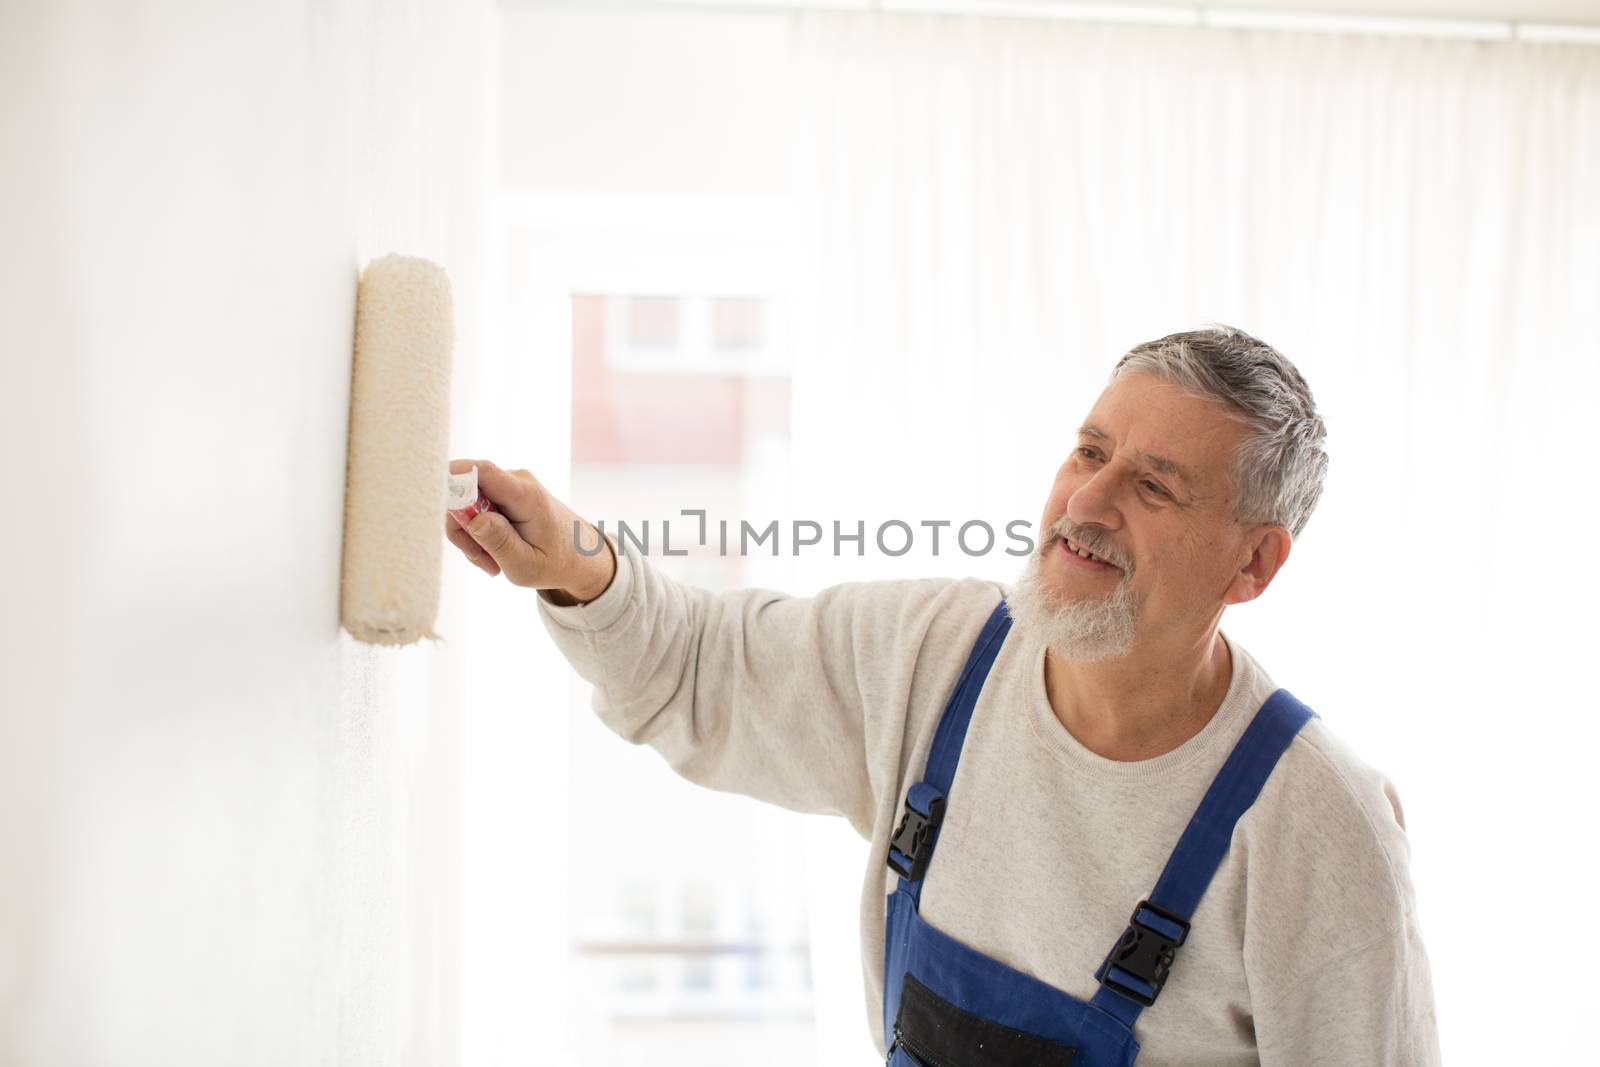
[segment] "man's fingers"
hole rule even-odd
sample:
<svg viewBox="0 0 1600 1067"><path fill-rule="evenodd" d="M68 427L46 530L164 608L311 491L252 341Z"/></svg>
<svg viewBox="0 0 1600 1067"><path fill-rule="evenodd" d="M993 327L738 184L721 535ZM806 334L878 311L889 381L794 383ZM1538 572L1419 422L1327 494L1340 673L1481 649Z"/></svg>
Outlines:
<svg viewBox="0 0 1600 1067"><path fill-rule="evenodd" d="M533 570L530 547L513 528L505 516L495 512L487 512L475 518L467 531L475 542L486 551L515 584L524 584L531 577Z"/></svg>
<svg viewBox="0 0 1600 1067"><path fill-rule="evenodd" d="M498 516L493 512L485 512L474 518L466 530L473 541L498 561L510 550L513 533L502 517L498 524L495 520Z"/></svg>
<svg viewBox="0 0 1600 1067"><path fill-rule="evenodd" d="M543 488L535 477L525 470L505 471L489 460L451 460L449 466L452 474L466 473L475 465L478 469L477 477L480 490L503 513L513 522L525 522L534 518L538 503L535 495L543 492Z"/></svg>
<svg viewBox="0 0 1600 1067"><path fill-rule="evenodd" d="M460 527L453 516L447 516L445 532L448 540L458 548L468 560L490 575L495 576L500 573L500 568L491 555L476 543L467 531Z"/></svg>
<svg viewBox="0 0 1600 1067"><path fill-rule="evenodd" d="M553 573L547 551L536 547L536 538L563 513L560 504L552 498L531 472L521 469L506 471L487 459L453 459L448 462L451 474L461 474L476 467L480 493L495 505L494 510L475 516L468 527L460 527L453 514L447 514L447 535L470 560L492 574L503 573L514 585L534 587Z"/></svg>

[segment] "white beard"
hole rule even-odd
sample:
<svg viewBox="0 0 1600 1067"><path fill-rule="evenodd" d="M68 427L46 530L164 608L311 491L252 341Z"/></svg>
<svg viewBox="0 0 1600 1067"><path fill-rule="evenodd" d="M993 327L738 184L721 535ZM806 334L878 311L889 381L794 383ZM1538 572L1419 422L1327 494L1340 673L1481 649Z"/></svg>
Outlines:
<svg viewBox="0 0 1600 1067"><path fill-rule="evenodd" d="M1055 536L1044 542L1033 553L1006 600L1015 629L1028 640L1042 642L1058 657L1066 661L1091 662L1127 656L1133 647L1138 611L1125 572L1110 595L1102 597L1068 598L1044 588L1041 571L1043 554L1048 551L1062 551Z"/></svg>

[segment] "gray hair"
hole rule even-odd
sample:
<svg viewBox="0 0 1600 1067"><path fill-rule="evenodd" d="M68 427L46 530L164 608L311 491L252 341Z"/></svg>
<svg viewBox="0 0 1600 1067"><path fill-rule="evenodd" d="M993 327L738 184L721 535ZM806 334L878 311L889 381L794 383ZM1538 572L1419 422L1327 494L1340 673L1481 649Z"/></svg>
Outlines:
<svg viewBox="0 0 1600 1067"><path fill-rule="evenodd" d="M1240 524L1278 523L1298 539L1320 497L1329 461L1322 447L1327 432L1306 383L1296 367L1274 348L1242 331L1218 324L1199 330L1174 334L1136 346L1121 358L1110 375L1111 382L1128 373L1153 374L1197 399L1217 402L1249 431L1237 449L1232 470L1233 516Z"/></svg>

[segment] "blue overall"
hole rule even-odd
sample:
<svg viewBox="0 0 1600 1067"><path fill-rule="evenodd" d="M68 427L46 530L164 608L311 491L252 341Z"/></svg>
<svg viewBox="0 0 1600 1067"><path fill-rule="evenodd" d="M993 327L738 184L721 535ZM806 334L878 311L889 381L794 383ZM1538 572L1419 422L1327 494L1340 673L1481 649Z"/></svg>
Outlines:
<svg viewBox="0 0 1600 1067"><path fill-rule="evenodd" d="M1095 977L1102 983L1088 1003L968 947L921 919L919 899L973 709L1012 621L1002 600L981 632L942 716L929 754L925 778L908 789L905 816L893 839L887 863L901 878L887 902L883 1020L891 1067L1130 1067L1140 1050L1132 1028L1142 1009L1155 1001L1190 927L1188 922L1227 851L1237 819L1250 807L1292 738L1314 713L1281 687L1263 704L1220 770L1173 851L1148 899L1139 903Z"/></svg>

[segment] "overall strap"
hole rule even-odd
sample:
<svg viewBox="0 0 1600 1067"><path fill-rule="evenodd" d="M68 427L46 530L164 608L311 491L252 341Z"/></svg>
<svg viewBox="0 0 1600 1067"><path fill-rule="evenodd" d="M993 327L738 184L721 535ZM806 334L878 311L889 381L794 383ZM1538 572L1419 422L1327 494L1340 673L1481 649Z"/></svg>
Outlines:
<svg viewBox="0 0 1600 1067"><path fill-rule="evenodd" d="M1177 948L1187 938L1189 922L1229 848L1236 823L1258 798L1263 786L1294 737L1316 713L1281 687L1263 704L1218 773L1177 844L1148 899L1138 905L1128 927L1096 975L1102 983L1091 1001L1131 1026L1143 1008L1153 1004L1167 978Z"/></svg>
<svg viewBox="0 0 1600 1067"><path fill-rule="evenodd" d="M909 789L902 821L892 838L886 862L901 877L901 884L916 900L933 851L971 716L991 667L1010 628L1011 619L1003 598L990 615L971 651L954 690L944 710L930 750L923 779Z"/></svg>

